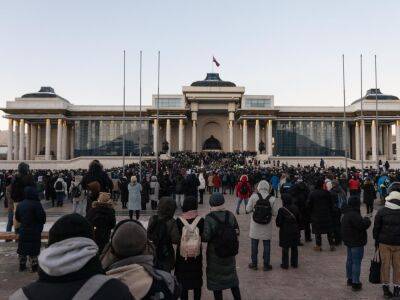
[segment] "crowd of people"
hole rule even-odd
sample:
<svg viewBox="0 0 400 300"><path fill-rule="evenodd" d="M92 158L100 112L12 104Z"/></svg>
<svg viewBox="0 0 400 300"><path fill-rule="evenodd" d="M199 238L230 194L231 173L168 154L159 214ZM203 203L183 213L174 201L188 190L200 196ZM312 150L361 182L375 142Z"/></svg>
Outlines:
<svg viewBox="0 0 400 300"><path fill-rule="evenodd" d="M326 167L322 160L319 166L288 166L279 162L261 162L256 160L254 153L185 153L175 153L172 159L157 161L151 160L105 171L100 162L94 159L87 170L29 170L27 163L20 163L18 170L3 170L1 177L1 188L8 215L7 231L15 230L18 234L19 271L29 270L40 274L37 281L17 291L10 299L72 299L82 295L89 299L188 299L189 291L193 290L193 299L200 299L203 282L203 243L207 244L205 264L207 288L214 293L214 299L222 299L224 290L230 289L234 299L241 299L236 263L236 257L240 250L238 239L240 229L235 216L243 212L249 215L251 247L249 269L258 270L258 249L261 242L263 250L262 271L273 271L270 258L273 221L279 230L279 245L282 249L281 269L299 268L299 247L315 239L314 251L323 251L322 236L326 234L330 251L343 244L347 247L346 274L347 283L355 292L362 289L360 278L361 266L375 203L382 205L373 221L373 237L382 259L381 278L385 298L400 296L400 186L400 172L385 166L386 170L367 169L363 170ZM73 204L73 212L58 219L50 229L47 248L41 250L41 234L47 217L41 202L61 207L69 198ZM130 217L117 223L114 205L118 198ZM209 193L210 212L204 216L199 215L198 206L204 204L205 193ZM225 207L225 197L229 194L237 199L236 211L232 212ZM142 212L148 210L153 212L146 229L139 220ZM362 216L360 208L362 201L366 206L366 215ZM390 288L391 277L394 287ZM280 198L283 205L277 205Z"/></svg>

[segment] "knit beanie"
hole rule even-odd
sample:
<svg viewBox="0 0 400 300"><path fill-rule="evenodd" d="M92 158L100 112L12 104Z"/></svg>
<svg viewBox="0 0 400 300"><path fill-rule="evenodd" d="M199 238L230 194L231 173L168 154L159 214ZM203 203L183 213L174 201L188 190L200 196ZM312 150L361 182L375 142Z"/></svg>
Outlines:
<svg viewBox="0 0 400 300"><path fill-rule="evenodd" d="M185 212L193 210L197 210L198 206L198 203L195 197L191 196L187 196L189 197L185 197L182 207L182 211Z"/></svg>
<svg viewBox="0 0 400 300"><path fill-rule="evenodd" d="M25 199L34 200L39 200L38 193L36 187L32 186L28 186L24 188L24 191Z"/></svg>
<svg viewBox="0 0 400 300"><path fill-rule="evenodd" d="M49 246L57 242L67 239L77 237L83 237L93 239L93 231L92 227L88 221L84 217L76 213L65 215L56 221L51 228L49 232L49 239L48 244Z"/></svg>
<svg viewBox="0 0 400 300"><path fill-rule="evenodd" d="M220 193L218 192L216 192L212 194L209 200L209 202L210 206L214 207L216 206L220 206L224 204L225 202L224 196Z"/></svg>
<svg viewBox="0 0 400 300"><path fill-rule="evenodd" d="M116 229L112 237L111 242L112 248L115 255L120 258L123 258L140 255L146 250L147 246L147 233L145 228L136 221L128 221L124 220L117 224Z"/></svg>

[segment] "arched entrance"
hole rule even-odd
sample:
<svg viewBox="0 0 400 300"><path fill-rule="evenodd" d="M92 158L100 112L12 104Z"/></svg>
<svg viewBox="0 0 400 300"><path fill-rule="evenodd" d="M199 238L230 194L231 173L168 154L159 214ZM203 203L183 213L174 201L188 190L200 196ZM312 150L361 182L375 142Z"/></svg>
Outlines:
<svg viewBox="0 0 400 300"><path fill-rule="evenodd" d="M222 128L220 124L214 120L206 123L202 128L202 150L223 150L223 149L222 140L223 142Z"/></svg>

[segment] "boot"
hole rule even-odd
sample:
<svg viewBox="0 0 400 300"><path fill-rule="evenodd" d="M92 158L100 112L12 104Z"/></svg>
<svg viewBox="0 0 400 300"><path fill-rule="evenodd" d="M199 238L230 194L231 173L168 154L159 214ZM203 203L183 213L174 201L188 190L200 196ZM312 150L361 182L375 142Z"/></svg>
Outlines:
<svg viewBox="0 0 400 300"><path fill-rule="evenodd" d="M314 251L320 251L318 252L322 251L322 250L321 246L316 246L318 245L314 246L313 250L314 248Z"/></svg>
<svg viewBox="0 0 400 300"><path fill-rule="evenodd" d="M353 279L347 279L347 286L352 286L353 285L352 280Z"/></svg>
<svg viewBox="0 0 400 300"><path fill-rule="evenodd" d="M360 283L353 283L352 286L352 290L356 292L361 290L362 288L362 284Z"/></svg>
<svg viewBox="0 0 400 300"><path fill-rule="evenodd" d="M258 268L256 264L250 263L248 266L249 268L253 270L257 270Z"/></svg>
<svg viewBox="0 0 400 300"><path fill-rule="evenodd" d="M19 272L23 272L27 269L26 264L20 264L19 267Z"/></svg>
<svg viewBox="0 0 400 300"><path fill-rule="evenodd" d="M390 290L390 289L389 285L383 285L382 289L383 287L384 297L385 299L389 299L393 297L393 293Z"/></svg>
<svg viewBox="0 0 400 300"><path fill-rule="evenodd" d="M395 286L394 289L393 296L395 297L399 297L400 295L400 286Z"/></svg>

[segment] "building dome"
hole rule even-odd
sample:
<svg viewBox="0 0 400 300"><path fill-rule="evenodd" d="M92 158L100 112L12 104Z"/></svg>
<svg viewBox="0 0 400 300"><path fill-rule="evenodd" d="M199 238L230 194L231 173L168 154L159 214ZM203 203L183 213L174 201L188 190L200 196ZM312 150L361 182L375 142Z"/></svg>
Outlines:
<svg viewBox="0 0 400 300"><path fill-rule="evenodd" d="M236 87L236 85L232 82L228 81L224 81L220 79L219 73L207 73L207 75L205 79L200 81L196 81L191 84L191 86L206 87Z"/></svg>
<svg viewBox="0 0 400 300"><path fill-rule="evenodd" d="M41 87L39 91L37 92L25 94L21 97L24 98L52 98L59 97L55 92L53 88L52 87L44 86L46 87Z"/></svg>
<svg viewBox="0 0 400 300"><path fill-rule="evenodd" d="M372 88L372 89L367 90L366 95L362 98L356 100L351 104L354 104L359 102L362 100L376 100L376 98L379 100L398 100L400 99L396 96L383 94L379 89Z"/></svg>

